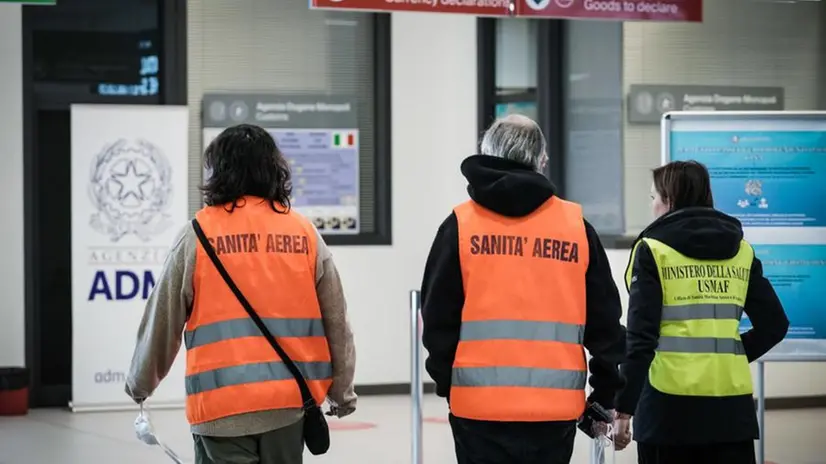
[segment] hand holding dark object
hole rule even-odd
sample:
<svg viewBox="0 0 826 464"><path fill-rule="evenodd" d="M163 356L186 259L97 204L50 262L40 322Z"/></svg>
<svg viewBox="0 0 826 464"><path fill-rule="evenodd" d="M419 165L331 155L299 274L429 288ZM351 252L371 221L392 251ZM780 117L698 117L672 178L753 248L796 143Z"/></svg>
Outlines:
<svg viewBox="0 0 826 464"><path fill-rule="evenodd" d="M589 403L582 417L578 420L578 427L591 438L596 438L600 436L606 435L608 424L612 423L615 415L596 403Z"/></svg>

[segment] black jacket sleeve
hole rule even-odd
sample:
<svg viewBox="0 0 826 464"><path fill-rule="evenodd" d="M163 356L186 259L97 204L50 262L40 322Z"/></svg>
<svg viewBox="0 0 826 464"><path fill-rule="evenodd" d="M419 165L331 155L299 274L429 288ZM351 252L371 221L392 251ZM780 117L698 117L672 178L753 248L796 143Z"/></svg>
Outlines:
<svg viewBox="0 0 826 464"><path fill-rule="evenodd" d="M646 381L651 362L653 361L658 344L662 314L662 289L655 261L647 245L642 241L638 246L632 262L632 274L629 291L629 307L627 329L626 358L622 370L627 384L617 398L617 412L634 415L641 392Z"/></svg>
<svg viewBox="0 0 826 464"><path fill-rule="evenodd" d="M606 253L594 228L585 220L585 226L589 249L589 263L586 273L586 323L584 335L584 345L592 357L590 364L591 377L590 384L593 390L589 400L611 410L614 406L614 396L624 383L617 369L624 356L625 331L620 322L622 306Z"/></svg>
<svg viewBox="0 0 826 464"><path fill-rule="evenodd" d="M789 322L781 303L771 284L763 275L762 263L755 257L752 264L747 295L744 310L753 325L752 329L741 335L746 354L749 362L758 359L783 340L786 335L789 326Z"/></svg>
<svg viewBox="0 0 826 464"><path fill-rule="evenodd" d="M425 365L427 371L435 382L437 395L448 398L450 392L452 368L460 336L464 291L459 258L458 223L455 214L451 214L440 226L427 259L421 289L423 328L423 344L428 353Z"/></svg>

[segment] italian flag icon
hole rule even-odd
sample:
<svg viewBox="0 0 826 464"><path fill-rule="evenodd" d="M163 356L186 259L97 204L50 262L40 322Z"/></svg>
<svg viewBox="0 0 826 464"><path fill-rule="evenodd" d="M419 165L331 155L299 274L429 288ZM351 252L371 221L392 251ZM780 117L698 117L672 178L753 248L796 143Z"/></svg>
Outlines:
<svg viewBox="0 0 826 464"><path fill-rule="evenodd" d="M347 148L354 147L356 143L356 131L347 131L343 132L332 132L332 144L334 148Z"/></svg>

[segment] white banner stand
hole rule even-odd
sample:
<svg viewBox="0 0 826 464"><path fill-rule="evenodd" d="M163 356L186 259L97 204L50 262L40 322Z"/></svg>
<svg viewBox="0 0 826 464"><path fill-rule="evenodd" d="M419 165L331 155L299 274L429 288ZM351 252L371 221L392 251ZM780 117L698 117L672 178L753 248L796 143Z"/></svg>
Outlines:
<svg viewBox="0 0 826 464"><path fill-rule="evenodd" d="M74 411L138 410L123 390L145 304L158 278L169 248L188 218L188 154L189 112L184 106L116 105L71 105L71 120L72 358L72 400L69 406ZM153 408L182 407L185 401L184 381L185 373L182 350L165 381L148 402Z"/></svg>
<svg viewBox="0 0 826 464"><path fill-rule="evenodd" d="M759 247L773 247L772 259L788 267L790 261L823 260L817 257L826 250L826 213L820 193L826 183L826 112L794 112L790 111L748 112L720 111L716 112L672 112L664 115L661 123L662 164L677 160L697 160L710 168L716 208L737 217L743 222L744 234L759 255ZM765 464L765 362L826 362L826 312L821 308L825 299L815 298L801 301L804 297L792 290L777 292L792 323L786 339L758 361L755 390L760 437L757 449L758 464ZM794 283L799 287L822 285L821 280L817 276ZM798 249L807 248L803 258L782 254L795 245ZM774 175L765 173L773 169ZM795 172L803 172L795 178Z"/></svg>

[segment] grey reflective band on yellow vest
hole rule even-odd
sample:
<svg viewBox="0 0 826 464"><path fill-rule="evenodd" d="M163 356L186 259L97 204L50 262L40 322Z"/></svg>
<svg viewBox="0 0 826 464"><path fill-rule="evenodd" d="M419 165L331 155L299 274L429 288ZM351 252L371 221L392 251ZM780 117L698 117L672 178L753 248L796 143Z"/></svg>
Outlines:
<svg viewBox="0 0 826 464"><path fill-rule="evenodd" d="M690 304L686 305L664 305L662 313L662 321L681 321L692 320L715 319L734 319L739 320L742 316L743 312L743 308L738 305L732 304Z"/></svg>
<svg viewBox="0 0 826 464"><path fill-rule="evenodd" d="M518 387L564 389L569 390L582 390L586 387L587 373L583 371L537 368L513 367L453 367L451 386L462 387Z"/></svg>
<svg viewBox="0 0 826 464"><path fill-rule="evenodd" d="M293 380L294 378L283 362L272 362L270 363L254 363L211 370L187 376L185 380L186 392L188 396L226 387L258 382L284 380ZM332 374L332 365L328 362L295 362L307 381L331 379Z"/></svg>
<svg viewBox="0 0 826 464"><path fill-rule="evenodd" d="M452 385L459 387L520 387L581 390L586 387L587 373L583 371L505 366L496 367L454 367L452 374ZM539 342L549 341L581 345L584 337L584 326L557 322L518 320L480 320L476 321L462 321L460 340L464 342L499 340L513 340Z"/></svg>
<svg viewBox="0 0 826 464"><path fill-rule="evenodd" d="M460 341L493 340L549 341L577 344L582 344L584 336L584 326L580 325L553 322L517 320L483 320L479 321L462 321L460 336Z"/></svg>
<svg viewBox="0 0 826 464"><path fill-rule="evenodd" d="M640 246L647 246L656 264L662 292L662 314L657 348L649 373L649 383L657 390L671 395L717 397L748 395L752 393L751 376L745 350L739 335L739 321L743 314L748 287L749 273L754 257L750 244L742 240L739 251L733 258L720 260L699 260L685 256L662 242L644 237L633 248L625 277L628 290L635 283L634 263Z"/></svg>
<svg viewBox="0 0 826 464"><path fill-rule="evenodd" d="M226 340L248 337L263 336L260 330L251 319L246 317L202 325L193 330L184 332L184 340L187 350ZM262 319L274 337L312 337L325 335L322 319L276 318Z"/></svg>
<svg viewBox="0 0 826 464"><path fill-rule="evenodd" d="M745 351L743 347L742 341L728 338L696 337L661 337L660 336L657 351L661 352L724 354L745 355Z"/></svg>

